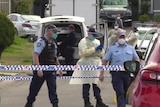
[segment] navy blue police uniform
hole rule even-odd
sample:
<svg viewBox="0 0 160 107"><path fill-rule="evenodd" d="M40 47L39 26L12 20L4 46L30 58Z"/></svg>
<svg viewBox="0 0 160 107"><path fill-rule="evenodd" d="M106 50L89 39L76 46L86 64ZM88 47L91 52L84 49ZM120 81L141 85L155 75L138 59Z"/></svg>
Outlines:
<svg viewBox="0 0 160 107"><path fill-rule="evenodd" d="M36 100L35 98L38 94L39 91L45 80L46 80L47 85L49 93L49 97L50 101L52 104L57 103L58 103L58 101L56 89L56 71L43 71L43 77L39 77L37 74L37 71L33 71L33 76L30 86L29 96L27 98L28 103L32 103L31 104ZM35 44L34 52L35 52L39 54L39 61L40 65L55 65L56 61L57 50L57 46L55 42L53 41L51 41L47 40L46 36L39 38Z"/></svg>
<svg viewBox="0 0 160 107"><path fill-rule="evenodd" d="M117 41L114 45L109 48L107 53L105 55L103 59L105 61L109 61L110 63L110 65L116 65L123 66L123 63L126 61L133 60L138 58L138 56L136 52L133 48L133 47L129 45L126 43L125 42L124 46L120 46L118 42ZM112 84L114 89L116 93L117 99L117 107L125 107L126 105L126 95L128 88L130 84L131 78L129 73L125 71L110 71L112 76Z"/></svg>
<svg viewBox="0 0 160 107"><path fill-rule="evenodd" d="M74 59L74 55L73 55L75 50L74 50L73 46L74 47L76 43L76 32L74 31L70 32L66 37L66 38L62 40L62 43L60 47L61 49L61 53L63 57L64 55L65 59L65 64L67 65L71 65L75 64ZM67 71L68 76L69 75L73 75L72 74L73 71Z"/></svg>

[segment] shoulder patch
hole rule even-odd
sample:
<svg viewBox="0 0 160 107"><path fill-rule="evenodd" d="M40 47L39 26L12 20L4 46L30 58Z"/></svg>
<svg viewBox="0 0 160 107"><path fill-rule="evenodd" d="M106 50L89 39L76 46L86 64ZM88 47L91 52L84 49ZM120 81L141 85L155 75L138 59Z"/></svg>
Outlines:
<svg viewBox="0 0 160 107"><path fill-rule="evenodd" d="M39 42L37 43L37 47L39 47L43 44L40 42Z"/></svg>

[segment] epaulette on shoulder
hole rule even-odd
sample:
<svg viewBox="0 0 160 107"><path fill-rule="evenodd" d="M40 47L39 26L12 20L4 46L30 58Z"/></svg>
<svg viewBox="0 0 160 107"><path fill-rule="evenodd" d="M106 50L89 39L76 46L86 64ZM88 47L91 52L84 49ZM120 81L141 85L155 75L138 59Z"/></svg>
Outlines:
<svg viewBox="0 0 160 107"><path fill-rule="evenodd" d="M41 40L41 43L44 39L45 42L48 42L46 38L43 36L39 38L41 38L40 42Z"/></svg>
<svg viewBox="0 0 160 107"><path fill-rule="evenodd" d="M41 38L41 39L45 40L47 39L43 36L39 38Z"/></svg>

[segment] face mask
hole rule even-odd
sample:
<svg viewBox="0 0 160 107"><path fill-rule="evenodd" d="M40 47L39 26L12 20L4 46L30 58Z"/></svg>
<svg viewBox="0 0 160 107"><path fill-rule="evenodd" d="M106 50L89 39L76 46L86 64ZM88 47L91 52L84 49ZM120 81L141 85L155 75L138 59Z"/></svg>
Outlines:
<svg viewBox="0 0 160 107"><path fill-rule="evenodd" d="M117 19L120 19L120 17L117 17Z"/></svg>
<svg viewBox="0 0 160 107"><path fill-rule="evenodd" d="M119 38L118 43L121 45L125 44L125 39L120 39Z"/></svg>
<svg viewBox="0 0 160 107"><path fill-rule="evenodd" d="M92 41L96 38L92 35L91 37L90 37L91 42Z"/></svg>
<svg viewBox="0 0 160 107"><path fill-rule="evenodd" d="M56 34L52 34L52 38L55 39L57 39L58 35Z"/></svg>
<svg viewBox="0 0 160 107"><path fill-rule="evenodd" d="M118 29L118 26L114 26L114 29Z"/></svg>

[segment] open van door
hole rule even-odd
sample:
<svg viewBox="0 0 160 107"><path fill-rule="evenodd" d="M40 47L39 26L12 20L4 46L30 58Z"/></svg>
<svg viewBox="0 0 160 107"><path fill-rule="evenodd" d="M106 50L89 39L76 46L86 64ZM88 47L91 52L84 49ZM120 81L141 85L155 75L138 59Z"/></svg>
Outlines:
<svg viewBox="0 0 160 107"><path fill-rule="evenodd" d="M102 45L103 45L104 50L105 48L105 52L108 48L108 35L107 37L108 31L108 24L105 20L104 22L100 22L93 24L90 26L88 27L92 27L96 29L99 34L98 35L96 38L100 40L101 44ZM103 27L102 28L102 26L103 26Z"/></svg>

